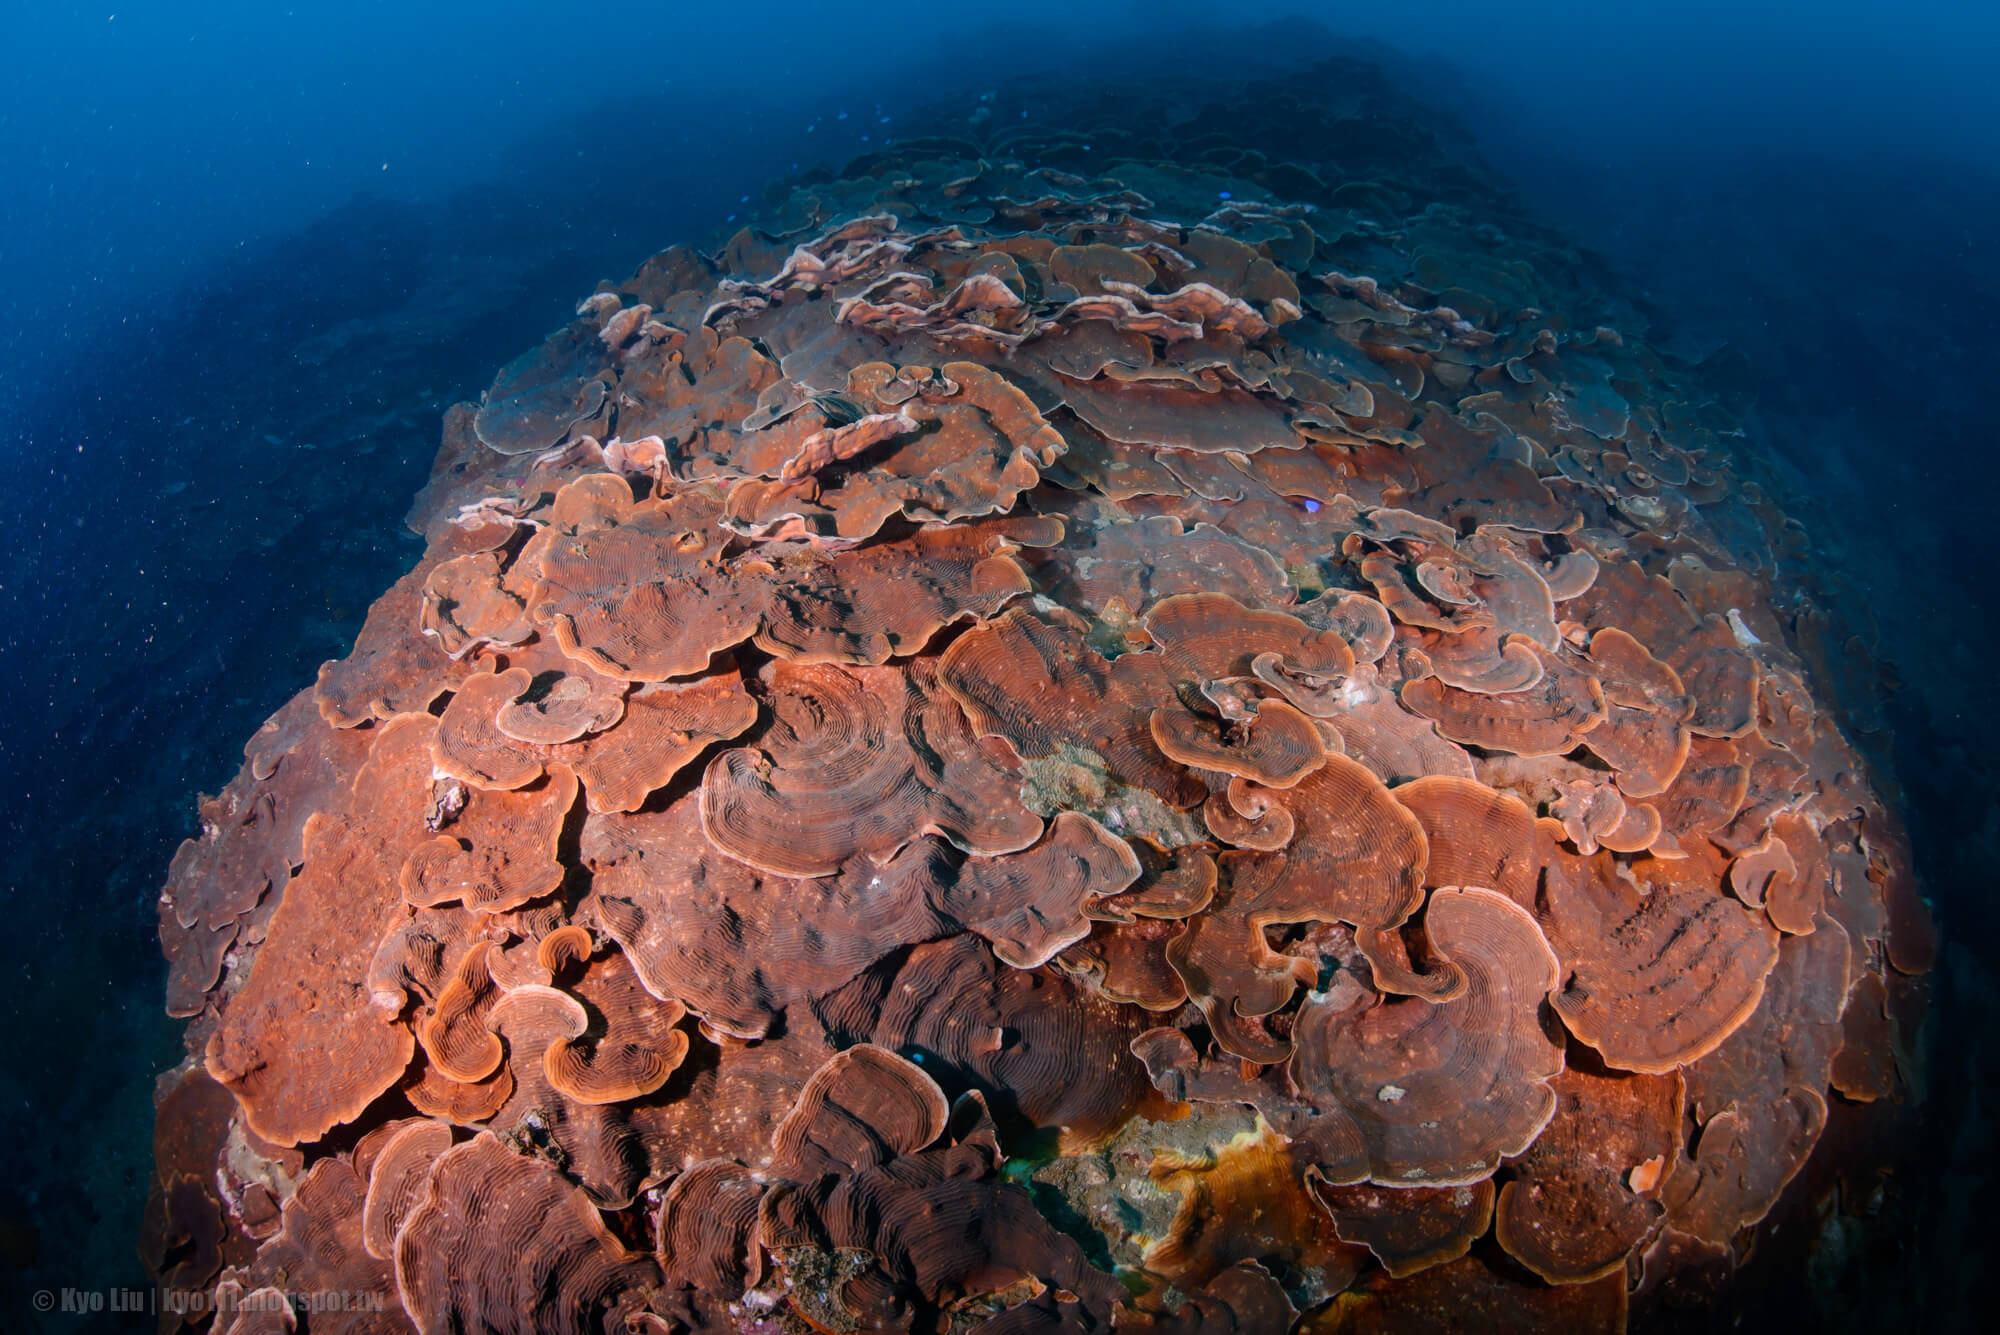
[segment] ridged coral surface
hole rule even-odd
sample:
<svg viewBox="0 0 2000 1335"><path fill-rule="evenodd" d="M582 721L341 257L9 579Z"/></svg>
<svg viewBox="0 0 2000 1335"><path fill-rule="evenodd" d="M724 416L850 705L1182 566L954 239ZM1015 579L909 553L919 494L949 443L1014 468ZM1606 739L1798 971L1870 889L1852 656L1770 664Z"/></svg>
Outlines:
<svg viewBox="0 0 2000 1335"><path fill-rule="evenodd" d="M1483 221L1479 182L1411 139L1364 174L1104 130L909 142L794 186L717 252L664 251L446 417L443 451L410 519L429 551L372 612L351 654L269 722L173 867L160 924L194 1059L165 1083L149 1252L178 1287L373 1291L372 1310L315 1315L311 1329L1211 1331L1618 1327L1662 1296L1713 1282L1816 1149L1832 1101L1894 1096L1901 1000L1933 949L1893 814L1813 692L1781 560L1797 531L1741 466L1737 425L1550 241ZM1374 119L1319 106L1328 144L1365 143Z"/></svg>

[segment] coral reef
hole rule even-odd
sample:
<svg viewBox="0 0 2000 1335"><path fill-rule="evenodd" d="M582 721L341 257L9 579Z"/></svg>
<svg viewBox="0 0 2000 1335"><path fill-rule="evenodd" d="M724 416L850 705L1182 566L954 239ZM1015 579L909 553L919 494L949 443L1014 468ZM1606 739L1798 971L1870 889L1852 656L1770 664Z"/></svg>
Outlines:
<svg viewBox="0 0 2000 1335"><path fill-rule="evenodd" d="M352 651L266 725L170 872L160 923L191 1060L163 1079L148 1257L178 1287L379 1293L367 1311L315 1314L312 1330L1157 1331L1608 1329L1723 1286L1841 1108L1882 1122L1906 1106L1912 1038L1934 945L1892 807L1814 694L1784 560L1803 537L1746 469L1730 417L1550 240L1485 221L1486 185L1355 94L1278 102L1260 115L1301 120L1344 170L1240 150L1198 117L1173 139L1107 126L906 142L791 185L715 253L666 250L448 415L436 470L409 517L429 550L372 611ZM1859 1130L1828 1147L1849 1182L1865 1182L1872 1150Z"/></svg>

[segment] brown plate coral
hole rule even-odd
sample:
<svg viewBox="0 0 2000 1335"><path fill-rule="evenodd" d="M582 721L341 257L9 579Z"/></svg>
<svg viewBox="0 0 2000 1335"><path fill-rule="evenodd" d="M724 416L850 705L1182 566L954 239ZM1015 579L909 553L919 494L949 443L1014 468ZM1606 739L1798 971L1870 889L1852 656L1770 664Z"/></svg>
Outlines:
<svg viewBox="0 0 2000 1335"><path fill-rule="evenodd" d="M1930 932L1892 811L1809 686L1777 583L1785 516L1740 470L1728 421L1553 245L1480 224L1475 180L1405 142L1405 176L1344 173L1106 129L1092 151L1073 129L907 142L806 180L713 255L676 247L583 301L574 320L448 418L439 468L412 518L430 549L370 615L352 654L270 721L174 866L160 907L173 1013L190 1017L188 1063L164 1081L147 1256L177 1288L372 1293L366 1311L313 1315L319 1330L1185 1332L1512 1327L1610 1330L1737 1267L1833 1117L1892 1116ZM1384 128L1332 94L1289 108L1346 146Z"/></svg>

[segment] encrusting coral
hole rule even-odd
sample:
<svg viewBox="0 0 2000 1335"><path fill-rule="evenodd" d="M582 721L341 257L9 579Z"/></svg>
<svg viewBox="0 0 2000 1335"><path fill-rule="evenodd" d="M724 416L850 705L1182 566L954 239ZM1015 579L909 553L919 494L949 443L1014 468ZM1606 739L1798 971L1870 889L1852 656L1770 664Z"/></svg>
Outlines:
<svg viewBox="0 0 2000 1335"><path fill-rule="evenodd" d="M1739 485L1728 422L1544 236L1482 222L1486 185L1357 93L1374 76L1339 63L1263 117L1303 119L1351 165L1271 159L1192 126L909 141L799 182L714 255L676 247L587 299L571 322L448 418L438 471L411 518L430 550L371 613L353 652L268 723L174 865L160 904L173 1014L188 1016L189 1063L165 1080L146 1256L175 1288L372 1291L374 1309L313 1315L312 1330L1259 1332L1468 1327L1615 1329L1673 1287L1680 1266L1732 1266L1839 1109L1892 1116L1931 936L1891 808L1827 712L1770 599L1792 531L1762 490Z"/></svg>

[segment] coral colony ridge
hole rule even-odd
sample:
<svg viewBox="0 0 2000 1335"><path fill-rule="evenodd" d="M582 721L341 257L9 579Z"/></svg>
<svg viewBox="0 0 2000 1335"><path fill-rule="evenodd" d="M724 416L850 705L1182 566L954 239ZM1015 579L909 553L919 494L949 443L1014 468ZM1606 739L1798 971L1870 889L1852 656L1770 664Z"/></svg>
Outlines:
<svg viewBox="0 0 2000 1335"><path fill-rule="evenodd" d="M1757 1270L1780 1192L1807 1171L1804 1228L1867 1200L1913 1107L1908 1059L1935 945L1898 819L1810 683L1834 638L1791 574L1802 546L1724 405L1644 341L1645 319L1436 137L1390 115L1366 72L1335 62L1157 134L1082 105L1048 123L912 141L788 183L713 254L677 245L582 300L575 318L448 414L434 472L408 517L428 551L373 607L352 650L264 725L171 868L159 919L189 1059L162 1081L145 1254L164 1286L215 1296L187 1321L243 1331L290 1329L271 1292L378 1296L310 1319L311 1331L1160 1332L1624 1328L1722 1299Z"/></svg>

